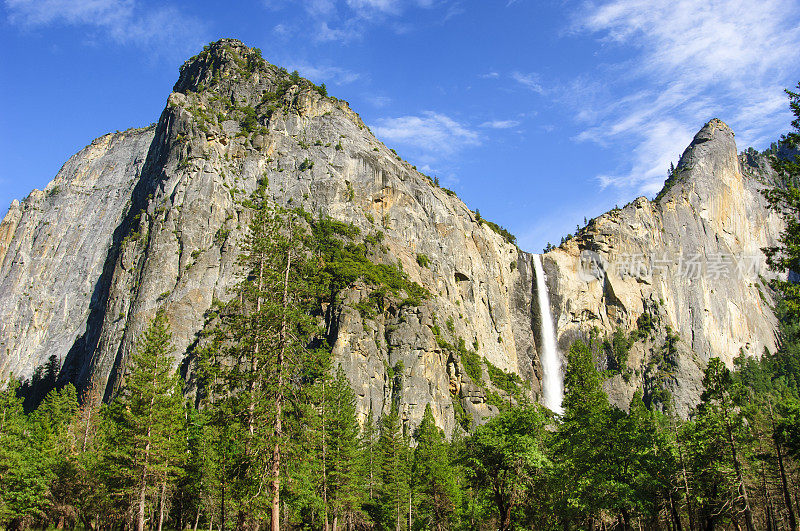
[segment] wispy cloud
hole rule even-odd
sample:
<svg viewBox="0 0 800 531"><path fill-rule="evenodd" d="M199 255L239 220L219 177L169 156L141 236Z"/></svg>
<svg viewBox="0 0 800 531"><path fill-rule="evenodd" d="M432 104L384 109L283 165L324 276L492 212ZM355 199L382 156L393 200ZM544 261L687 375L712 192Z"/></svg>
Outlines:
<svg viewBox="0 0 800 531"><path fill-rule="evenodd" d="M480 144L480 135L469 127L443 114L431 111L426 111L418 115L408 115L399 117L379 119L375 125L371 128L379 138L408 147L412 148L420 152L424 162L429 162L452 155L466 147Z"/></svg>
<svg viewBox="0 0 800 531"><path fill-rule="evenodd" d="M392 102L392 98L387 96L371 94L366 94L368 95L364 95L365 100L369 102L373 106L377 108L381 108L388 105Z"/></svg>
<svg viewBox="0 0 800 531"><path fill-rule="evenodd" d="M355 82L361 77L358 73L342 68L334 66L316 65L312 65L305 63L296 64L292 63L287 65L287 70L296 70L305 77L317 82L324 82L333 83L337 85L343 85Z"/></svg>
<svg viewBox="0 0 800 531"><path fill-rule="evenodd" d="M507 129L512 128L518 126L521 122L514 120L495 120L491 121L484 122L479 126L484 128L501 129Z"/></svg>
<svg viewBox="0 0 800 531"><path fill-rule="evenodd" d="M190 16L169 5L145 6L134 0L5 0L9 23L28 29L60 25L92 28L116 43L142 46L157 52L167 50L182 55L188 50L198 47L204 40L205 28L200 20Z"/></svg>
<svg viewBox="0 0 800 531"><path fill-rule="evenodd" d="M267 8L279 11L285 8L290 8L296 11L299 3L302 7L301 13L305 13L313 30L309 33L317 42L337 42L346 43L361 39L368 28L372 25L380 23L391 22L391 26L396 33L406 32L413 26L406 24L398 24L397 19L413 8L429 9L442 3L435 0L305 0L301 2L294 0L264 0L264 4ZM285 26L280 24L273 29L277 32L280 26L280 35L286 35Z"/></svg>
<svg viewBox="0 0 800 531"><path fill-rule="evenodd" d="M511 75L512 79L522 85L526 88L538 94L544 94L545 90L538 75L534 73L523 73L515 71Z"/></svg>
<svg viewBox="0 0 800 531"><path fill-rule="evenodd" d="M603 65L597 74L608 89L603 97L579 98L581 113L578 118L588 125L576 139L618 145L630 154L628 163L616 173L597 176L602 185L629 189L651 194L660 188L670 161L674 161L699 127L716 114L736 130L739 147L773 138L788 125L787 104L781 89L792 85L800 60L800 10L793 0L762 0L757 3L735 0L611 0L589 3L573 27L573 31L597 35L606 49L622 49L633 53L633 60Z"/></svg>

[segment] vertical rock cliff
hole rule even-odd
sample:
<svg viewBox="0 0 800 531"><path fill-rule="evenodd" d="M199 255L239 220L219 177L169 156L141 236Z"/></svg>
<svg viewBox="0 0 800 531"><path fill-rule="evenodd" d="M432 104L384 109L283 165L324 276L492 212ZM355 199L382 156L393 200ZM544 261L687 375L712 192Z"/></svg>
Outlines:
<svg viewBox="0 0 800 531"><path fill-rule="evenodd" d="M577 236L546 256L545 263L552 276L552 292L562 349L574 339L596 329L608 337L618 330L629 333L652 321L657 329L634 344L625 368L609 383L607 391L624 404L638 386L652 387L654 378L674 394L680 411L699 399L701 370L710 357L721 357L729 366L740 353L757 356L775 349L775 323L762 248L774 244L782 228L782 220L768 208L761 192L772 177L768 165L758 165L738 156L732 130L720 120L711 120L700 130L682 156L676 170L653 202L641 197L621 209L616 209L591 221ZM671 332L681 339L670 349L678 351L664 357L664 340Z"/></svg>
<svg viewBox="0 0 800 531"><path fill-rule="evenodd" d="M392 389L399 389L404 420L416 425L429 402L437 421L448 433L491 415L514 391L498 383L498 370L519 375L521 393L540 397L541 368L536 347L540 340L532 258L471 212L451 191L440 188L376 139L346 102L329 97L311 83L265 62L258 51L228 39L216 42L185 63L156 127L102 137L71 159L47 188L12 206L0 228L0 370L26 377L52 353L63 362L62 376L113 393L123 380L126 362L141 331L159 308L165 311L174 334L177 363L192 382L191 352L213 303L227 300L240 273L236 264L249 214L240 202L266 177L275 202L354 224L371 241L374 261L400 265L410 279L428 289L433 296L415 306L391 302L377 314L358 310L373 288L360 281L346 288L326 319L335 357L350 377L363 417L371 410L376 417L389 407ZM762 278L730 275L692 279L667 271L648 275L611 268L624 255L664 252L741 255L773 242L781 222L768 212L758 192L763 169L743 175L730 129L714 120L701 130L682 158L674 179L654 203L643 198L596 219L575 238L543 257L562 351L595 328L602 334L634 330L642 314L651 315L661 334L668 326L680 337L678 368L666 383L684 409L696 398L698 370L715 352L729 361L741 350L756 355L774 346L773 325ZM631 374L610 379L609 392L622 405L635 385L648 381L647 366L663 342L655 332L635 344L627 361ZM600 265L587 274L580 261L589 251Z"/></svg>
<svg viewBox="0 0 800 531"><path fill-rule="evenodd" d="M102 136L71 158L44 191L34 190L22 203L14 201L0 226L0 374L30 375L34 367L43 364L52 353L63 363L74 345L90 332L90 314L102 305L104 287L101 281L106 263L112 250L114 236L125 213L130 207L131 192L138 181L154 132L153 127Z"/></svg>

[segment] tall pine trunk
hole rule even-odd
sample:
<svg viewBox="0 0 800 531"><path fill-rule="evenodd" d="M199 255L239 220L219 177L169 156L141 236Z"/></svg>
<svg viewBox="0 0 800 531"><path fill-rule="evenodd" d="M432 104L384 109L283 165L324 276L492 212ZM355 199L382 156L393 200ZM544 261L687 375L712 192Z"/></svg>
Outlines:
<svg viewBox="0 0 800 531"><path fill-rule="evenodd" d="M723 405L724 417L734 468L739 486L739 490L742 496L744 505L745 523L748 531L755 531L755 528L746 485L741 468L741 464L739 459L737 446L735 440L732 427L727 408L727 401L723 399Z"/></svg>
<svg viewBox="0 0 800 531"><path fill-rule="evenodd" d="M326 440L326 434L325 425L326 419L325 415L326 397L326 390L325 381L323 377L322 384L321 424L322 438L321 437L322 450L322 486L323 508L324 512L323 517L323 527L324 531L329 531L328 508L328 499L327 495L328 487L327 483ZM336 519L334 516L334 531L336 531Z"/></svg>
<svg viewBox="0 0 800 531"><path fill-rule="evenodd" d="M160 498L159 503L159 513L158 526L157 531L162 531L163 522L164 516L164 508L166 496L166 478L161 486Z"/></svg>
<svg viewBox="0 0 800 531"><path fill-rule="evenodd" d="M271 518L271 531L280 531L280 492L281 478L280 474L281 456L281 443L283 435L282 424L284 366L287 337L288 286L292 257L291 249L288 249L287 255L283 286L283 309L277 365L278 374L277 389L275 400L275 442L272 457L272 495Z"/></svg>
<svg viewBox="0 0 800 531"><path fill-rule="evenodd" d="M147 481L147 475L149 467L149 456L151 447L152 425L152 412L156 396L152 396L150 402L146 443L144 453L144 459L139 490L138 512L136 526L136 531L144 531ZM153 382L155 386L155 375Z"/></svg>
<svg viewBox="0 0 800 531"><path fill-rule="evenodd" d="M789 515L789 519L790 531L798 531L798 526L793 504L791 498L784 461L782 447L778 439L771 402L768 402L769 414L773 432L772 438L776 450L778 461L784 502L787 508Z"/></svg>

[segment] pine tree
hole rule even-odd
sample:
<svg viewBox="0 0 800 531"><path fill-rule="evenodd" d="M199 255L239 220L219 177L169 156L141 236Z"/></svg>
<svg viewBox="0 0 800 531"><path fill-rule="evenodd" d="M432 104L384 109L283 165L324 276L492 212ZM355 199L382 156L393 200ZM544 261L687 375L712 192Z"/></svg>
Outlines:
<svg viewBox="0 0 800 531"><path fill-rule="evenodd" d="M63 527L68 523L73 523L74 511L72 507L76 500L72 496L72 486L79 479L80 471L77 467L74 436L70 426L78 411L77 393L72 383L59 390L51 390L37 408L30 416L31 434L28 445L35 448L36 458L40 465L42 478L47 484L46 496L45 521Z"/></svg>
<svg viewBox="0 0 800 531"><path fill-rule="evenodd" d="M377 453L379 457L379 468L380 486L378 490L378 501L381 511L381 519L384 527L388 529L393 527L398 531L405 528L406 520L406 509L409 496L409 462L408 455L410 451L407 440L404 435L399 416L397 403L394 402L389 414L383 416L381 423L381 430L377 448Z"/></svg>
<svg viewBox="0 0 800 531"><path fill-rule="evenodd" d="M766 190L765 195L771 206L782 218L785 224L785 230L780 235L778 245L764 250L767 256L767 264L774 271L795 276L786 280L775 280L771 283L777 290L780 296L776 311L780 324L779 331L780 347L776 355L776 369L796 391L800 390L800 283L796 277L800 274L800 157L783 157L773 153L771 162L779 177L779 182L772 188ZM781 138L781 146L787 153L795 152L800 144L800 94L786 90L794 119L791 123L792 131Z"/></svg>
<svg viewBox="0 0 800 531"><path fill-rule="evenodd" d="M72 444L69 427L77 407L75 388L68 384L64 389L50 391L35 411L26 417L23 411L21 398L16 396L17 386L11 383L0 394L0 474L0 521L12 527L23 527L33 522L46 523L64 523L63 506L58 495L57 483L69 479L69 455Z"/></svg>
<svg viewBox="0 0 800 531"><path fill-rule="evenodd" d="M370 409L364 424L361 437L361 453L363 457L365 473L363 479L363 487L365 491L367 499L365 506L368 510L372 507L377 497L378 473L378 468L379 456L377 456L379 431L376 425L373 414L372 409Z"/></svg>
<svg viewBox="0 0 800 531"><path fill-rule="evenodd" d="M442 431L436 426L429 403L425 410L422 420L415 433L417 445L415 449L412 470L413 487L419 497L418 518L424 528L440 530L447 528L455 510L455 502L457 485L454 473L455 468L450 461L449 448Z"/></svg>
<svg viewBox="0 0 800 531"><path fill-rule="evenodd" d="M360 430L356 416L355 396L343 369L339 365L335 376L327 387L325 399L326 405L325 410L328 418L325 434L325 473L327 488L327 503L332 514L332 529L335 531L345 525L348 529L366 520L360 507L366 498L362 483L360 479L363 472L363 463L359 445Z"/></svg>
<svg viewBox="0 0 800 531"><path fill-rule="evenodd" d="M558 431L554 454L558 457L558 477L562 484L561 489L564 494L559 503L558 511L565 520L584 520L594 518L601 510L605 501L604 494L594 487L605 483L602 466L607 445L606 431L610 409L607 396L602 390L600 376L594 365L592 348L578 340L569 350L565 374L564 414Z"/></svg>
<svg viewBox="0 0 800 531"><path fill-rule="evenodd" d="M28 516L38 515L43 504L42 495L46 486L40 481L40 470L36 466L37 460L35 455L31 455L27 445L26 436L29 430L28 421L24 413L22 400L16 395L18 384L14 379L8 382L1 382L0 391L0 522L7 526Z"/></svg>
<svg viewBox="0 0 800 531"><path fill-rule="evenodd" d="M139 531L144 530L147 511L157 507L159 512L154 526L161 530L167 493L177 478L185 452L185 436L183 432L185 419L178 377L173 368L171 337L165 315L160 311L144 333L131 357L128 375L120 394L105 411L104 436L105 440L104 473L114 491L128 499L134 516L134 527Z"/></svg>
<svg viewBox="0 0 800 531"><path fill-rule="evenodd" d="M701 413L715 419L720 429L719 436L723 438L734 473L736 486L740 499L736 499L734 503L740 505L745 517L745 523L748 531L754 531L755 527L749 497L747 486L744 476L743 448L739 440L746 431L741 410L736 403L736 395L739 390L733 383L729 369L725 366L719 358L712 358L709 362L705 372L703 383L705 390L702 396Z"/></svg>
<svg viewBox="0 0 800 531"><path fill-rule="evenodd" d="M236 442L222 441L226 453L234 452L236 467L225 467L224 472L231 481L238 526L254 526L269 513L272 530L280 528L282 480L284 473L283 455L288 451L293 430L301 431L300 426L286 425L292 403L303 404L298 394L306 380L308 367L319 365L320 349L309 347L319 331L315 314L318 306L317 263L310 259L308 237L298 212L285 210L273 204L267 195L267 183L263 179L245 204L251 216L248 233L239 261L244 277L235 290L235 297L220 313L220 322L214 331L205 361L209 401L215 402L215 423L217 432L230 431Z"/></svg>
<svg viewBox="0 0 800 531"><path fill-rule="evenodd" d="M186 408L186 445L187 455L183 467L182 473L176 486L176 492L174 498L175 510L178 529L184 529L189 524L198 525L203 506L202 502L207 478L204 459L207 441L205 437L205 430L208 419L206 414L197 410L190 402Z"/></svg>

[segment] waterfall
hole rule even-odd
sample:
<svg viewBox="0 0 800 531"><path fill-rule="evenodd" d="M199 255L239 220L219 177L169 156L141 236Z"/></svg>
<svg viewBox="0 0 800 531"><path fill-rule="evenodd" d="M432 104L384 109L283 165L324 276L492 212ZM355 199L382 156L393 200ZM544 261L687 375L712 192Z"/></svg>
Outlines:
<svg viewBox="0 0 800 531"><path fill-rule="evenodd" d="M532 255L535 273L542 335L542 350L540 357L544 373L543 384L543 392L545 405L557 414L563 413L562 405L563 393L563 378L561 368L561 360L557 349L556 334L550 307L548 290L540 255Z"/></svg>

